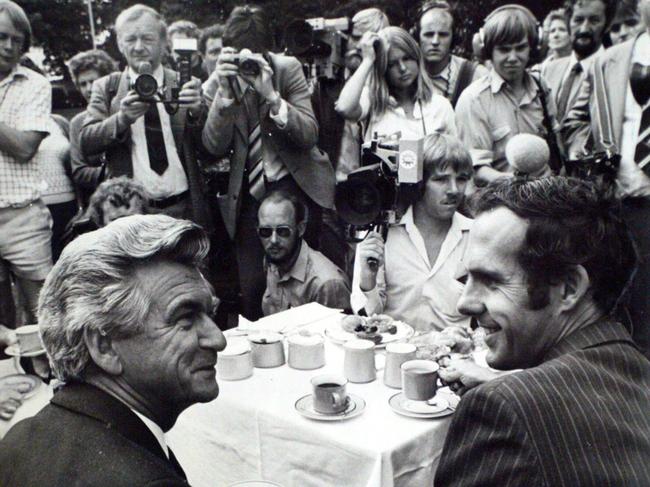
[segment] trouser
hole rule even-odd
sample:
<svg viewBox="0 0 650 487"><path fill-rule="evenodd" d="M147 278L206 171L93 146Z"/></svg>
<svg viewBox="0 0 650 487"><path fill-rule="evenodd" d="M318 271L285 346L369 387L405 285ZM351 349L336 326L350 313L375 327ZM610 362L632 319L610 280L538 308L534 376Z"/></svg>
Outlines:
<svg viewBox="0 0 650 487"><path fill-rule="evenodd" d="M248 189L245 185L242 189L242 202L240 210L235 238L235 252L237 263L241 297L241 314L249 320L256 320L262 317L261 301L266 285L266 278L263 264L264 260L264 251L257 233L257 214L260 204L248 193ZM308 222L304 237L305 241L314 249L318 249L320 245L320 233L322 218L322 208L303 192L293 178L289 175L280 180L266 183L266 192L277 190L282 190L293 193L303 200L308 209Z"/></svg>
<svg viewBox="0 0 650 487"><path fill-rule="evenodd" d="M632 337L646 357L650 358L650 199L642 198L629 198L623 201L623 216L635 240L639 254L639 265L635 276L628 291L627 302L627 308L632 327Z"/></svg>

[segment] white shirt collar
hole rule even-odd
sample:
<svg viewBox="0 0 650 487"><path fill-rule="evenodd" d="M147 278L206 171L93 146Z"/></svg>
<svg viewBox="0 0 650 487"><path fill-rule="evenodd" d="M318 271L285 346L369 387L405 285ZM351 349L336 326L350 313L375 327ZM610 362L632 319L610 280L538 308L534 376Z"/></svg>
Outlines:
<svg viewBox="0 0 650 487"><path fill-rule="evenodd" d="M578 62L581 64L583 71L588 70L590 65L596 57L603 53L605 49L602 43L598 50L591 55L579 61L577 58L574 50L570 55L569 70L573 68Z"/></svg>
<svg viewBox="0 0 650 487"><path fill-rule="evenodd" d="M142 421L152 433L160 445L166 456L169 460L169 450L166 444L163 430L154 422L134 409L130 408Z"/></svg>

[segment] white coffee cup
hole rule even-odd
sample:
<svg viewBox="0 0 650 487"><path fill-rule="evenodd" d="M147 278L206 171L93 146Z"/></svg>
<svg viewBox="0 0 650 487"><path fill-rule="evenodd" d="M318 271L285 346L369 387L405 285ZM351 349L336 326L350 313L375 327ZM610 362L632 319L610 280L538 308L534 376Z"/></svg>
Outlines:
<svg viewBox="0 0 650 487"><path fill-rule="evenodd" d="M346 387L348 380L338 375L332 374L322 374L312 378L311 383L313 387L313 406L315 411L324 414L336 414L346 410L350 400L346 391Z"/></svg>
<svg viewBox="0 0 650 487"><path fill-rule="evenodd" d="M375 352L374 354L375 345L372 341L360 339L354 339L346 342L343 346L345 354L344 357L344 375L350 382L357 383L365 383L370 382L376 379Z"/></svg>
<svg viewBox="0 0 650 487"><path fill-rule="evenodd" d="M227 346L223 351L219 352L217 362L217 377L220 379L233 381L248 378L253 374L253 361L250 346L246 340L241 338L233 338L228 340Z"/></svg>
<svg viewBox="0 0 650 487"><path fill-rule="evenodd" d="M416 359L416 346L408 343L389 343L386 347L386 360L384 372L384 384L390 387L399 389L402 388L402 376L401 365L405 362Z"/></svg>
<svg viewBox="0 0 650 487"><path fill-rule="evenodd" d="M436 362L429 360L411 360L401 364L402 378L402 386L403 392L407 399L418 401L426 401L436 395L438 372L439 367Z"/></svg>
<svg viewBox="0 0 650 487"><path fill-rule="evenodd" d="M293 368L304 370L310 370L319 368L325 365L324 339L319 335L311 335L307 336L296 334L287 338L288 348L288 365Z"/></svg>
<svg viewBox="0 0 650 487"><path fill-rule="evenodd" d="M35 324L18 327L15 331L16 338L18 343L18 347L21 353L24 354L40 351L44 349L39 334L39 326Z"/></svg>
<svg viewBox="0 0 650 487"><path fill-rule="evenodd" d="M269 368L281 366L285 363L285 359L283 337L281 334L272 332L260 332L248 336L251 347L253 358L253 363L255 367L262 368Z"/></svg>

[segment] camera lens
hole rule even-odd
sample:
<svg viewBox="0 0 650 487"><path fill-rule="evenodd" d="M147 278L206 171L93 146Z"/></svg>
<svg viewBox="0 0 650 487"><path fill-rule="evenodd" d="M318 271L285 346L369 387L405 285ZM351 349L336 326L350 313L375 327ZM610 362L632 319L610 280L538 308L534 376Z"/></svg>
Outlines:
<svg viewBox="0 0 650 487"><path fill-rule="evenodd" d="M156 79L152 75L148 74L139 74L134 83L134 88L136 92L140 97L140 98L147 99L153 98L156 94L158 89L158 85Z"/></svg>
<svg viewBox="0 0 650 487"><path fill-rule="evenodd" d="M255 61L251 59L245 59L240 61L239 68L241 74L248 76L256 76L260 74L260 65Z"/></svg>

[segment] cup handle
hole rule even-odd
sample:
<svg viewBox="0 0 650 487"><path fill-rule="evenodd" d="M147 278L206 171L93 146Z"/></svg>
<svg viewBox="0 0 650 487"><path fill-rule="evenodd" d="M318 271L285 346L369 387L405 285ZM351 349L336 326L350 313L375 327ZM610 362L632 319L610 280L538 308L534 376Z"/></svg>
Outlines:
<svg viewBox="0 0 650 487"><path fill-rule="evenodd" d="M344 395L339 392L333 392L332 395L332 405L336 407L344 404L347 408L348 403L349 405L350 398L348 395Z"/></svg>

